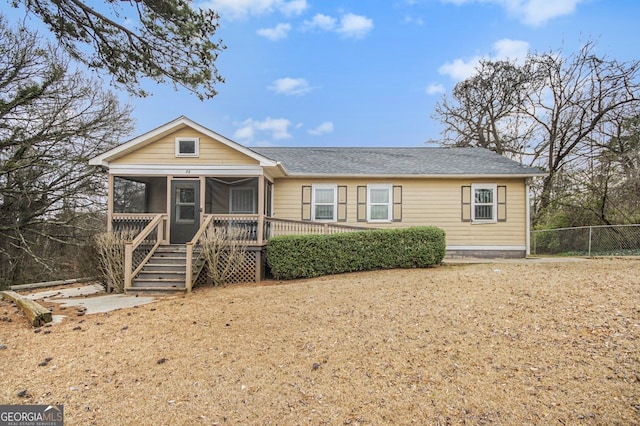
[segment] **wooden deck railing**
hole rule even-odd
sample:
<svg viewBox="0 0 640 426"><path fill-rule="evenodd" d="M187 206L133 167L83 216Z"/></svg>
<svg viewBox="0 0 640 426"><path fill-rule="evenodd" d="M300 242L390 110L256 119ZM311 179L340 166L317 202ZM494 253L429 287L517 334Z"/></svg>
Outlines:
<svg viewBox="0 0 640 426"><path fill-rule="evenodd" d="M135 231L136 234L142 231L159 213L113 213L111 220L108 224L108 232Z"/></svg>
<svg viewBox="0 0 640 426"><path fill-rule="evenodd" d="M264 237L265 241L274 236L289 235L329 234L348 232L361 231L367 230L372 228L368 228L332 223L325 223L291 220L268 217L269 218L265 218Z"/></svg>
<svg viewBox="0 0 640 426"><path fill-rule="evenodd" d="M346 232L363 231L372 228L367 228L331 223L323 223L262 217L258 215L203 215L203 223L190 242L186 242L186 264L185 287L189 293L192 288L194 280L200 271L204 254L202 248L201 241L209 228L240 229L243 239L239 241L248 246L264 246L268 239L274 236L289 235L332 234ZM159 245L167 244L166 235L168 224L168 214L113 214L112 231L134 230L139 232L133 240L125 243L125 256L124 287L128 288L132 286L133 280L156 250Z"/></svg>
<svg viewBox="0 0 640 426"><path fill-rule="evenodd" d="M191 292L193 286L193 282L199 272L200 272L198 266L203 259L204 253L202 249L200 241L206 234L207 229L211 227L214 221L214 216L210 215L205 215L204 220L199 229L192 239L192 240L186 243L186 262L185 287L187 292Z"/></svg>
<svg viewBox="0 0 640 426"><path fill-rule="evenodd" d="M124 283L125 289L131 287L133 279L140 271L151 257L159 245L166 243L165 237L165 233L167 218L167 214L157 214L151 220L133 240L125 243L125 260Z"/></svg>

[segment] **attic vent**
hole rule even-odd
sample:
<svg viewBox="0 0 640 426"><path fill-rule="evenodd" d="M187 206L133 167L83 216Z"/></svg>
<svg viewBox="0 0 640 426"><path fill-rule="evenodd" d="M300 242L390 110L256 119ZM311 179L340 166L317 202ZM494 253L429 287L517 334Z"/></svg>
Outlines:
<svg viewBox="0 0 640 426"><path fill-rule="evenodd" d="M175 153L176 157L199 157L199 138L175 138Z"/></svg>

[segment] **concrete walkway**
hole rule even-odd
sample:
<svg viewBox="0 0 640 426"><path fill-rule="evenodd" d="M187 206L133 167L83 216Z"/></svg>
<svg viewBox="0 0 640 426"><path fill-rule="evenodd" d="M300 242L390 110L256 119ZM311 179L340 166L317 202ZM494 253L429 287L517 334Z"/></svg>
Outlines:
<svg viewBox="0 0 640 426"><path fill-rule="evenodd" d="M73 287L50 290L35 291L27 294L22 294L26 298L35 301L41 300L50 303L60 304L61 307L69 307L82 308L85 314L89 314L102 313L146 304L156 301L155 297L137 297L132 295L118 294L105 294L104 287L99 284L86 284L84 285L74 285ZM57 318L58 322L62 318ZM60 317L55 314L54 317ZM56 318L54 318L54 323L56 322Z"/></svg>

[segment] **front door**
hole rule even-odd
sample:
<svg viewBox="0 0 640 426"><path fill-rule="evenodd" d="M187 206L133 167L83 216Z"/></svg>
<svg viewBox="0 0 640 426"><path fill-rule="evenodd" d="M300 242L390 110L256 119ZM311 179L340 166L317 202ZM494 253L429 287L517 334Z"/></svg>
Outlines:
<svg viewBox="0 0 640 426"><path fill-rule="evenodd" d="M197 180L173 180L171 184L171 190L172 196L171 203L170 240L170 244L182 244L191 240L200 227L200 182Z"/></svg>

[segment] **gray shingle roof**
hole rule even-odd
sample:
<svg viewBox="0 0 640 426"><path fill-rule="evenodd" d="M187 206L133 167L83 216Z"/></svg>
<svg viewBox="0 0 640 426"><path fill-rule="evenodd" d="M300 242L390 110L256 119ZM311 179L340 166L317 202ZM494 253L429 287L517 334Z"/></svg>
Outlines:
<svg viewBox="0 0 640 426"><path fill-rule="evenodd" d="M422 147L373 148L355 147L260 147L252 150L270 159L281 162L290 175L392 175L396 176L409 175L473 175L477 176L484 175L490 176L511 175L527 176L544 175L542 171L535 168L524 166L519 163L482 148L444 148Z"/></svg>

